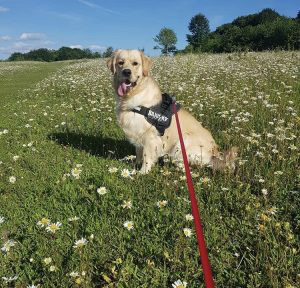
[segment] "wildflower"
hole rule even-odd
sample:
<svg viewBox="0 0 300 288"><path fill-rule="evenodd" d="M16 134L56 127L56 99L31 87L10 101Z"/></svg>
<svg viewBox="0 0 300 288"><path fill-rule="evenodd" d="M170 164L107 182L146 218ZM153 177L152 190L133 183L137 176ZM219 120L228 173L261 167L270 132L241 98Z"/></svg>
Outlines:
<svg viewBox="0 0 300 288"><path fill-rule="evenodd" d="M173 288L183 288L187 287L187 282L183 281L183 282L180 280L176 280L178 281L175 281L172 285Z"/></svg>
<svg viewBox="0 0 300 288"><path fill-rule="evenodd" d="M119 169L115 167L111 167L111 169L110 167L108 171L111 173L116 173L118 170Z"/></svg>
<svg viewBox="0 0 300 288"><path fill-rule="evenodd" d="M132 230L134 227L134 225L132 221L128 221L124 222L123 226L129 230Z"/></svg>
<svg viewBox="0 0 300 288"><path fill-rule="evenodd" d="M77 272L72 271L69 275L72 277L74 277L74 278L79 276L79 273Z"/></svg>
<svg viewBox="0 0 300 288"><path fill-rule="evenodd" d="M92 234L89 236L90 240L93 240L94 238L94 234Z"/></svg>
<svg viewBox="0 0 300 288"><path fill-rule="evenodd" d="M188 238L192 236L192 230L189 228L184 228L183 230L186 237L188 237Z"/></svg>
<svg viewBox="0 0 300 288"><path fill-rule="evenodd" d="M81 280L80 276L79 278L76 278L75 281L76 284L80 285L82 280Z"/></svg>
<svg viewBox="0 0 300 288"><path fill-rule="evenodd" d="M277 208L276 207L272 207L268 209L268 213L272 215L275 215L277 212Z"/></svg>
<svg viewBox="0 0 300 288"><path fill-rule="evenodd" d="M4 253L9 252L11 247L15 246L15 241L13 240L8 240L3 246L1 249Z"/></svg>
<svg viewBox="0 0 300 288"><path fill-rule="evenodd" d="M156 204L158 208L160 208L165 206L169 203L168 202L167 200L160 200L162 201L158 201Z"/></svg>
<svg viewBox="0 0 300 288"><path fill-rule="evenodd" d="M50 257L46 257L48 258L44 258L44 260L43 260L46 265L48 265L52 262L52 258Z"/></svg>
<svg viewBox="0 0 300 288"><path fill-rule="evenodd" d="M46 226L50 224L50 220L47 218L42 218L41 220L37 222L37 226L38 225L42 227Z"/></svg>
<svg viewBox="0 0 300 288"><path fill-rule="evenodd" d="M4 283L9 283L14 281L18 279L18 275L17 275L13 277L2 277L2 279L6 282Z"/></svg>
<svg viewBox="0 0 300 288"><path fill-rule="evenodd" d="M186 213L185 218L187 221L192 221L194 219L192 215L191 214L187 214Z"/></svg>
<svg viewBox="0 0 300 288"><path fill-rule="evenodd" d="M51 265L49 269L50 272L55 272L57 269L57 267L53 265Z"/></svg>
<svg viewBox="0 0 300 288"><path fill-rule="evenodd" d="M122 208L126 209L124 208L128 209L131 209L132 207L132 203L129 199L129 201L124 200L122 206L121 204Z"/></svg>
<svg viewBox="0 0 300 288"><path fill-rule="evenodd" d="M68 219L69 222L74 222L79 220L80 218L76 216L69 218Z"/></svg>
<svg viewBox="0 0 300 288"><path fill-rule="evenodd" d="M59 230L61 225L63 225L59 222L55 223L53 223L49 225L48 226L46 229L48 232L54 233L58 230Z"/></svg>
<svg viewBox="0 0 300 288"><path fill-rule="evenodd" d="M76 167L77 168L72 169L71 172L72 176L77 179L79 179L80 175L80 174L82 171L82 170Z"/></svg>
<svg viewBox="0 0 300 288"><path fill-rule="evenodd" d="M260 215L261 220L267 222L269 222L271 220L268 216L263 213Z"/></svg>
<svg viewBox="0 0 300 288"><path fill-rule="evenodd" d="M13 184L16 182L16 177L15 176L11 176L10 178L9 176L9 182Z"/></svg>
<svg viewBox="0 0 300 288"><path fill-rule="evenodd" d="M99 187L101 188L97 188L97 193L100 195L105 195L107 193L107 189L104 187Z"/></svg>
<svg viewBox="0 0 300 288"><path fill-rule="evenodd" d="M74 249L79 248L81 248L86 245L88 241L84 238L80 238L82 239L75 241L75 244L73 246Z"/></svg>
<svg viewBox="0 0 300 288"><path fill-rule="evenodd" d="M264 196L268 195L268 193L267 189L263 188L265 189L262 189L261 191Z"/></svg>
<svg viewBox="0 0 300 288"><path fill-rule="evenodd" d="M5 219L5 218L0 216L0 224L4 223Z"/></svg>
<svg viewBox="0 0 300 288"><path fill-rule="evenodd" d="M41 285L38 284L37 286L33 284L32 285L28 285L27 288L37 288Z"/></svg>
<svg viewBox="0 0 300 288"><path fill-rule="evenodd" d="M127 169L123 169L121 172L121 176L125 178L127 178L131 177L130 171Z"/></svg>

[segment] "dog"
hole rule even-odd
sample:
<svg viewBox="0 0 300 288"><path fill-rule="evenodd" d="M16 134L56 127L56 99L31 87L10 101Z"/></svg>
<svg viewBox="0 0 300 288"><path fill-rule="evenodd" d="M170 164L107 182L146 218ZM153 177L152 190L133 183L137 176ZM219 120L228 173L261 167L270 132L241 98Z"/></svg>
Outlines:
<svg viewBox="0 0 300 288"><path fill-rule="evenodd" d="M161 134L153 124L146 120L146 116L136 112L142 107L147 110L152 107L158 107L162 101L162 94L156 81L148 74L151 66L151 59L141 51L137 50L116 50L107 62L107 66L111 71L113 75L113 86L115 91L116 101L116 113L118 122L128 139L136 148L136 163L141 165L140 173L144 174L148 173L160 157L167 155L176 163L182 162L182 157L179 139L177 132L176 122L174 113L171 117L169 126ZM206 129L187 111L182 108L178 111L178 115L186 148L189 163L192 165L207 165L211 166L213 170L234 170L235 166L235 160L237 156L237 148L234 147L221 154L210 132Z"/></svg>

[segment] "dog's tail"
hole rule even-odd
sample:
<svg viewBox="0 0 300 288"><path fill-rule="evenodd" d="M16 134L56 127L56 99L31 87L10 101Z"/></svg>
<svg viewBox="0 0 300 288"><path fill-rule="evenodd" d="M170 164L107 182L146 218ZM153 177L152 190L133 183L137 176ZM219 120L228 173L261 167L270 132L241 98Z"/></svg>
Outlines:
<svg viewBox="0 0 300 288"><path fill-rule="evenodd" d="M212 167L214 171L217 170L225 171L227 170L233 172L235 169L235 161L237 157L238 148L237 147L233 147L225 151L222 157L218 155L216 156L212 156L211 161Z"/></svg>

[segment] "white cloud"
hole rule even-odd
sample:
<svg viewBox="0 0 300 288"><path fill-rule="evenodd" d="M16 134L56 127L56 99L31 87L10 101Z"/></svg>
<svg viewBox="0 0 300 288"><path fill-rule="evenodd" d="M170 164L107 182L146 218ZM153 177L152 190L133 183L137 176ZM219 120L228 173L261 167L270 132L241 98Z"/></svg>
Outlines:
<svg viewBox="0 0 300 288"><path fill-rule="evenodd" d="M0 13L9 12L10 10L11 9L0 6Z"/></svg>
<svg viewBox="0 0 300 288"><path fill-rule="evenodd" d="M83 46L81 45L72 45L68 47L72 48L76 48L83 49Z"/></svg>
<svg viewBox="0 0 300 288"><path fill-rule="evenodd" d="M78 0L79 2L83 4L92 8L94 8L99 7L99 6L95 4L85 0Z"/></svg>
<svg viewBox="0 0 300 288"><path fill-rule="evenodd" d="M78 22L82 20L83 19L79 16L71 14L63 13L51 12L47 13L56 17L64 19L69 21Z"/></svg>
<svg viewBox="0 0 300 288"><path fill-rule="evenodd" d="M41 33L22 33L19 39L25 41L32 41L41 40L45 39L45 34Z"/></svg>
<svg viewBox="0 0 300 288"><path fill-rule="evenodd" d="M2 36L0 36L0 41L7 41L11 40L11 37L6 35Z"/></svg>
<svg viewBox="0 0 300 288"><path fill-rule="evenodd" d="M94 51L102 51L106 50L107 47L102 46L98 45L90 45L89 48Z"/></svg>
<svg viewBox="0 0 300 288"><path fill-rule="evenodd" d="M105 8L97 4L95 4L86 0L79 0L77 1L91 8L98 8L102 10L111 14L120 15L120 13L116 11Z"/></svg>

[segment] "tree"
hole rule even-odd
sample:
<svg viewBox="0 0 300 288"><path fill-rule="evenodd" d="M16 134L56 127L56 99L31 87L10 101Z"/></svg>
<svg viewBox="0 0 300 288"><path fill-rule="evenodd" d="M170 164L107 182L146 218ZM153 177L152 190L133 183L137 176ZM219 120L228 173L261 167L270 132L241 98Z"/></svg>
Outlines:
<svg viewBox="0 0 300 288"><path fill-rule="evenodd" d="M175 53L176 51L177 36L173 30L169 28L162 28L159 33L158 36L157 34L153 40L159 44L153 48L156 49L160 49L163 55L168 55L171 53Z"/></svg>
<svg viewBox="0 0 300 288"><path fill-rule="evenodd" d="M210 31L209 27L209 23L208 19L202 14L200 13L196 15L191 19L191 20L188 27L190 32L191 32L191 35L187 34L187 40L190 45L195 49L193 50L203 50L204 45L208 38Z"/></svg>
<svg viewBox="0 0 300 288"><path fill-rule="evenodd" d="M103 51L102 57L104 58L108 58L112 56L113 52L113 47L108 47L104 53Z"/></svg>

